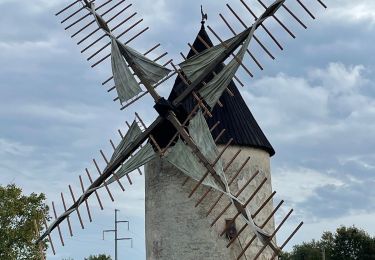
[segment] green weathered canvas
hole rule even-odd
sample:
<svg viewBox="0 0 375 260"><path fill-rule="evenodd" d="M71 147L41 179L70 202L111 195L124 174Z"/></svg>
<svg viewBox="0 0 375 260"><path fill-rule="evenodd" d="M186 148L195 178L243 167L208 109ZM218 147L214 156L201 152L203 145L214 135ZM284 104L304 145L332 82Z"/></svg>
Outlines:
<svg viewBox="0 0 375 260"><path fill-rule="evenodd" d="M125 60L120 51L117 41L114 39L112 39L111 46L112 46L111 55L111 59L112 71L116 89L120 102L126 102L130 100L142 92L142 90L139 85L128 66Z"/></svg>

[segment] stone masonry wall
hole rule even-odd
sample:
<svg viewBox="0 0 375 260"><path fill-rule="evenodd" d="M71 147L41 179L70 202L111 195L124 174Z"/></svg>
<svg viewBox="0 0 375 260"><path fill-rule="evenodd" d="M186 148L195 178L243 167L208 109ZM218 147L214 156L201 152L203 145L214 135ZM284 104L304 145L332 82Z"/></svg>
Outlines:
<svg viewBox="0 0 375 260"><path fill-rule="evenodd" d="M207 211L221 194L217 192L211 192L199 206L195 207L196 202L205 194L208 188L201 186L191 199L187 197L197 182L190 180L183 186L186 176L165 160L156 159L145 167L146 188L146 248L147 260L230 260L235 259L253 236L249 226L245 230L232 246L228 250L227 245L229 241L225 236L220 237L220 233L224 230L225 220L233 217L237 211L233 205L227 211L211 229L210 225L230 201L224 196L207 218ZM268 178L266 183L249 205L250 210L253 214L272 192L271 183L269 154L261 150L241 147L242 151L226 173L229 181L249 155L250 160L239 176L230 187L232 194L237 193L252 175L259 169L259 174L241 194L239 198L246 201L257 187L264 177ZM256 238L244 255L241 259L253 259L255 255L262 246L261 242ZM273 210L272 199L256 218L255 221L259 227ZM223 155L224 166L230 160L240 147L230 147ZM259 259L271 259L272 249L267 248ZM273 217L265 227L266 231L271 233L275 229ZM236 230L240 230L244 223L239 216L236 222Z"/></svg>

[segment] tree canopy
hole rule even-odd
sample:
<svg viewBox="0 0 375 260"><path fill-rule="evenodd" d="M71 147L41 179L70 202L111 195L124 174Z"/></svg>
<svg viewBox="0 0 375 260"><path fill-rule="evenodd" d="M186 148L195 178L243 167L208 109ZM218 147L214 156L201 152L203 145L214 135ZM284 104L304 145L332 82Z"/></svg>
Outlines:
<svg viewBox="0 0 375 260"><path fill-rule="evenodd" d="M283 260L318 260L323 259L323 251L326 260L371 260L375 259L375 237L372 237L363 230L359 229L354 226L350 227L346 227L342 226L337 229L335 233L329 232L324 232L320 240L318 241L313 240L313 241L294 246L292 253L283 253L280 258Z"/></svg>
<svg viewBox="0 0 375 260"><path fill-rule="evenodd" d="M37 235L35 227L35 222L39 228L43 223L44 218L48 218L48 207L45 203L45 195L32 193L31 195L27 196L22 195L22 190L13 184L4 187L0 185L0 259L7 260L40 260L41 256L40 248L33 243ZM46 243L42 243L41 248L44 253L47 248Z"/></svg>
<svg viewBox="0 0 375 260"><path fill-rule="evenodd" d="M92 255L87 258L84 259L87 260L111 260L111 257L104 254L101 254L96 256Z"/></svg>

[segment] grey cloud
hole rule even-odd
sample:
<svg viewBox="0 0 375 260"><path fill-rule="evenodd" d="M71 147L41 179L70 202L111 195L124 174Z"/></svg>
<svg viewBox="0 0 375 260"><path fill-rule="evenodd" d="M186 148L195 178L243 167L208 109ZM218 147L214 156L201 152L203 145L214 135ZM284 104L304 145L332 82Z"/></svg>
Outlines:
<svg viewBox="0 0 375 260"><path fill-rule="evenodd" d="M374 180L371 180L364 183L349 183L343 186L325 185L315 190L315 194L304 202L296 205L305 211L303 215L311 215L317 218L335 218L349 215L358 212L375 213L374 201L375 193L373 188L375 184Z"/></svg>
<svg viewBox="0 0 375 260"><path fill-rule="evenodd" d="M272 77L268 76L255 81L251 87L243 92L257 118L269 135L271 141L275 146L277 153L273 161L273 167L275 188L281 190L281 196L285 196L295 208L298 214L308 222L318 222L325 218L334 219L359 212L374 213L373 193L371 188L374 184L373 156L375 121L375 103L372 95L367 94L366 89L373 87L372 80L364 73L367 68L361 65L345 65L341 63L330 63L324 68L311 68L303 77L294 77L284 74L278 74Z"/></svg>

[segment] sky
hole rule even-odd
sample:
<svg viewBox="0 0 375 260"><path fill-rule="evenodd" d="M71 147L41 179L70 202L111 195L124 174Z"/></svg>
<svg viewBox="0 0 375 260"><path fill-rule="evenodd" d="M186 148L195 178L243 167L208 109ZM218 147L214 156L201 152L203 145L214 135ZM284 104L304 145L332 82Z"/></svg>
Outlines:
<svg viewBox="0 0 375 260"><path fill-rule="evenodd" d="M285 199L287 207L296 209L294 216L281 231L277 239L281 242L302 219L306 224L287 246L288 251L295 244L319 238L323 231L333 231L341 225L356 225L375 237L375 180L373 176L375 168L375 67L373 62L375 33L375 2L371 0L354 1L346 0L327 0L328 9L324 10L316 1L305 1L316 17L313 21L293 0L286 1L299 15L308 28L304 29L281 9L279 16L297 37L293 40L275 21L267 21L267 25L285 48L282 52L263 31L259 30L258 35L277 59L272 60L253 43L254 52L264 67L262 72L247 58L246 63L255 75L252 79L240 69L238 76L246 85L240 90L254 116L276 150L276 155L271 159L273 188L278 192L278 199ZM70 203L68 185L71 184L76 195L81 193L78 176L82 174L86 186L85 168L89 168L93 178L98 176L91 159L96 158L103 170L104 164L99 152L101 148L108 157L111 152L110 139L119 142L118 129L127 130L125 122L134 120L134 111L138 111L146 123L152 122L156 115L151 108L152 101L148 96L124 111L120 111L120 104L112 101L115 95L100 84L111 74L109 62L92 69L86 59L90 55L82 53L70 36L77 28L66 32L54 14L70 1L44 0L25 1L17 0L0 0L0 106L0 186L15 182L25 193L40 192L46 193L49 203L56 200L58 213L63 211L58 193L62 191ZM130 231L126 225L120 227L120 236L134 238L133 249L128 242L120 242L119 259L145 259L144 244L144 178L133 172L133 186L126 184L126 192L121 192L118 186L111 187L116 199L113 204L105 193L100 192L106 210L100 210L94 198L90 200L94 222L90 224L82 207L81 211L85 222L85 230L81 230L76 216L72 216L74 238L68 238L67 227L63 227L66 246L61 248L57 234L53 237L57 255L48 252L48 259L60 259L67 258L82 259L90 254L106 253L113 255L113 233L102 239L102 230L113 228L114 208L120 209L119 218L130 221ZM208 23L224 38L232 36L220 19L219 13L223 14L238 32L243 29L226 7L224 1L137 0L121 17L139 12L128 24L144 19L135 32L149 26L149 30L130 45L143 52L159 42L162 47L151 56L156 57L166 51L170 54L162 60L173 58L175 63L182 61L179 53L188 51L187 43L193 41L200 27L200 3L208 14ZM238 0L230 4L249 25L252 19ZM172 85L171 80L158 90L163 95L168 95ZM254 0L247 0L259 16L262 7ZM130 33L123 38L130 39Z"/></svg>

